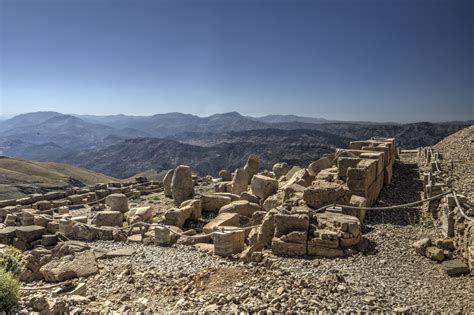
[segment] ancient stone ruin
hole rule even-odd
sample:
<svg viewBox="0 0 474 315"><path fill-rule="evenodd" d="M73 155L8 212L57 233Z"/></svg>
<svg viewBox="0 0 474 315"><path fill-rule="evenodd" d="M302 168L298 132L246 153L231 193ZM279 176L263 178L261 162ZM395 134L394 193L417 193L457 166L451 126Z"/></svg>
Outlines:
<svg viewBox="0 0 474 315"><path fill-rule="evenodd" d="M307 168L291 167L286 163L276 163L272 170L260 170L258 156L252 155L248 158L247 163L233 172L222 170L219 178L197 179L189 166L179 166L166 174L162 183L150 182L144 177L137 178L135 182L99 184L92 186L32 195L21 199L0 201L0 219L5 226L0 232L0 243L10 244L24 251L39 248L51 249L59 242L74 240L82 241L103 240L121 241L131 237L143 237L151 228L156 244L168 246L178 240L184 244L209 244L216 255L227 256L238 254L245 261L259 256L254 254L268 247L277 256L314 256L341 257L351 250L358 250L363 242L361 230L366 210L345 209L344 205L364 207L373 205L384 184L390 184L393 164L398 154L394 139L372 139L367 141L353 141L348 149L340 149L311 163ZM163 190L165 197L173 199L174 209L153 209L149 206L130 208L128 200ZM204 180L214 182L214 192L196 194L195 185ZM31 278L57 279L34 267ZM155 217L159 210L165 210L161 220ZM322 210L318 208L333 204L337 206Z"/></svg>

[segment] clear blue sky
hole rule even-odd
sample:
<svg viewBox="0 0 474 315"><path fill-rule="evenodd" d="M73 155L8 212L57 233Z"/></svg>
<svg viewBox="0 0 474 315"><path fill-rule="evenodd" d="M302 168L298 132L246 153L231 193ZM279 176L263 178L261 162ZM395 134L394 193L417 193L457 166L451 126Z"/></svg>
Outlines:
<svg viewBox="0 0 474 315"><path fill-rule="evenodd" d="M40 110L53 110L65 113L96 114L127 114L142 115L178 111L203 116L218 112L237 111L247 115L294 114L332 119L388 121L438 121L474 119L474 10L473 1L449 0L359 1L355 0L301 1L228 1L60 0L0 0L1 46L1 75L0 116Z"/></svg>

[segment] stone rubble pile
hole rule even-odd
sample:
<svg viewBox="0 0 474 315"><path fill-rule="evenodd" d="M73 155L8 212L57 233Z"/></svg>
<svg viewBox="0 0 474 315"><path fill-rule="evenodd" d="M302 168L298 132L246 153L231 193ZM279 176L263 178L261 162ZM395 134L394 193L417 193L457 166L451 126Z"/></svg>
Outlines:
<svg viewBox="0 0 474 315"><path fill-rule="evenodd" d="M261 170L258 156L251 155L244 166L233 173L222 169L219 179L199 178L193 174L189 166L181 165L167 173L162 183L152 182L143 177L136 178L136 182L99 184L88 187L77 188L62 192L51 192L41 195L37 194L17 200L0 201L0 219L6 227L0 229L0 242L30 252L32 261L38 260L38 253L45 253L44 264L51 264L43 273L39 267L30 269L31 275L28 279L44 279L48 281L62 281L60 276L47 274L52 270L67 269L77 261L95 271L93 261L84 262L82 255L76 256L77 251L65 251L63 255L48 253L66 242L104 240L143 242L152 237L157 245L168 246L175 242L211 249L215 254L226 257L237 254L245 261L262 259L261 250L268 249L279 256L313 256L340 257L349 255L356 250L363 250L364 241L361 230L365 214L364 210L345 209L344 205L369 206L374 203L384 183L389 185L397 150L394 139L373 139L366 141L352 142L349 149L339 149L335 152L311 163L307 168L291 167L285 162L275 164L271 171ZM166 198L171 198L175 207L165 211L163 221L154 216L158 210L149 206L130 209L129 198L135 198L161 190ZM196 193L195 187L200 183L214 181L214 192ZM323 213L315 212L320 207L335 203L342 206L329 208ZM148 226L153 223L162 224L149 233ZM82 271L76 270L72 275L80 276ZM140 222L148 225L136 226Z"/></svg>
<svg viewBox="0 0 474 315"><path fill-rule="evenodd" d="M439 200L433 200L428 203L428 208L432 216L438 223L446 239L443 244L447 242L450 244L449 249L444 246L439 246L439 240L434 247L430 239L423 239L414 244L417 253L426 256L431 259L439 261L449 260L446 263L446 271L453 274L452 268L447 267L454 265L458 273L464 273L468 267L471 272L474 270L474 212L470 203L466 196L458 194L456 196L459 202L460 210L452 192L444 196ZM418 148L417 155L427 167L427 171L423 173L424 198L428 198L438 195L449 189L446 182L446 170L442 169L443 154L434 151L431 147ZM460 259L452 260L453 254L457 254ZM471 218L469 221L465 215Z"/></svg>

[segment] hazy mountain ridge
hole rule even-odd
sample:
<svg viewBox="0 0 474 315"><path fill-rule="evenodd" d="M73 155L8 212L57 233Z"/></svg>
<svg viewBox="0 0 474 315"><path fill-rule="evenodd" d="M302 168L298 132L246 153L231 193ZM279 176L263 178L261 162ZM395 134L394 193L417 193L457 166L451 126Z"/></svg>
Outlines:
<svg viewBox="0 0 474 315"><path fill-rule="evenodd" d="M248 155L253 153L259 155L263 166L269 168L278 161L285 161L293 165L304 165L326 153L333 152L335 148L347 146L349 139L317 131L305 130L293 130L289 131L272 129L233 132L227 137L234 137L234 142L222 142L208 147L188 144L168 139L146 138L126 140L122 142L102 149L85 151L78 154L72 154L61 157L63 161L122 178L150 169L154 169L158 171L169 169L181 164L191 165L196 172L201 175L209 174L216 175L220 169L228 169L232 170L245 164Z"/></svg>
<svg viewBox="0 0 474 315"><path fill-rule="evenodd" d="M201 174L215 174L222 168L234 169L242 165L249 154L254 153L259 154L265 167L270 168L274 162L286 161L293 165L303 165L325 153L331 152L337 147L346 147L351 140L367 139L373 136L396 137L401 148L411 148L432 145L452 133L473 124L469 122L396 124L389 123L385 124L354 122L334 122L317 118L307 118L294 115L273 115L256 118L243 116L236 112L217 114L205 117L179 113L160 114L151 116L135 116L117 115L109 116L69 115L53 112L40 112L20 115L0 123L0 151L5 155L22 158L68 162L122 178L150 169L162 170L172 168L179 164L190 164ZM322 123L311 123L306 121L319 121Z"/></svg>

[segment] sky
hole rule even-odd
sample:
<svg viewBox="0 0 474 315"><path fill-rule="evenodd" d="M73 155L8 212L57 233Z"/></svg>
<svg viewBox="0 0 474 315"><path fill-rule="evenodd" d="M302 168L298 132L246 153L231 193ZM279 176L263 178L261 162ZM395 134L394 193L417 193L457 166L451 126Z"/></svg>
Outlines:
<svg viewBox="0 0 474 315"><path fill-rule="evenodd" d="M0 115L9 116L26 112L51 110L66 113L105 115L116 114L147 115L170 112L181 112L204 116L222 112L237 111L245 115L292 114L330 119L408 122L466 120L474 118L474 0L388 0L266 1L222 0L218 1L182 0L0 0Z"/></svg>

